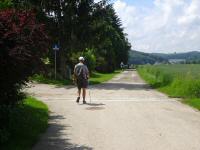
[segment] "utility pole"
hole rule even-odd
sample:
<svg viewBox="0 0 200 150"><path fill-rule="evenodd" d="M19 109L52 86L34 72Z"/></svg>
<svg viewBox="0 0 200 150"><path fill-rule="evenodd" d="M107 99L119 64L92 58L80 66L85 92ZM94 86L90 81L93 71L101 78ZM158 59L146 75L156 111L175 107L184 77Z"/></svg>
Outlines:
<svg viewBox="0 0 200 150"><path fill-rule="evenodd" d="M56 80L57 72L57 51L59 51L59 48L57 44L55 44L53 48L53 49L55 53L55 78Z"/></svg>

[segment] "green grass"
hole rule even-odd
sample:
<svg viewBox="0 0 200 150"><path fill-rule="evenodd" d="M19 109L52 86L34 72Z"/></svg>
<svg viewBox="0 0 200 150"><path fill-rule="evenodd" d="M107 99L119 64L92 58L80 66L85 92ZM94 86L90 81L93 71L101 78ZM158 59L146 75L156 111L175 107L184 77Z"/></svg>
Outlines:
<svg viewBox="0 0 200 150"><path fill-rule="evenodd" d="M56 79L58 80L47 78L41 75L35 75L30 79L39 83L50 84L60 86L64 85L68 85L72 84L72 81L70 80L62 80Z"/></svg>
<svg viewBox="0 0 200 150"><path fill-rule="evenodd" d="M99 84L107 81L111 79L116 75L122 72L119 70L116 71L112 73L100 73L96 72L92 73L91 78L90 76L89 83L92 84Z"/></svg>
<svg viewBox="0 0 200 150"><path fill-rule="evenodd" d="M34 143L36 143L41 133L43 133L46 129L48 125L48 110L47 106L43 103L33 98L27 97L29 98L25 99L24 104L19 105L13 109L12 109L10 117L11 119L10 123L11 125L9 130L10 134L10 136L8 140L0 149L5 150L30 150L32 147Z"/></svg>
<svg viewBox="0 0 200 150"><path fill-rule="evenodd" d="M192 65L181 64L177 65L162 65L150 66L152 65L141 66L137 69L141 77L148 83L153 87L158 89L158 90L167 94L171 97L176 97L185 99L183 101L183 102L196 108L199 109L200 103L200 65Z"/></svg>
<svg viewBox="0 0 200 150"><path fill-rule="evenodd" d="M112 73L103 73L93 72L89 80L90 84L99 84L107 81L111 79L116 75L122 72L119 70L118 70ZM35 75L30 79L39 83L50 84L56 85L58 86L69 85L73 84L73 81L69 80L58 80L46 78L44 76L40 75Z"/></svg>
<svg viewBox="0 0 200 150"><path fill-rule="evenodd" d="M183 103L187 104L193 107L198 109L199 111L200 109L200 99L196 98L192 98L194 99L187 99L183 100Z"/></svg>

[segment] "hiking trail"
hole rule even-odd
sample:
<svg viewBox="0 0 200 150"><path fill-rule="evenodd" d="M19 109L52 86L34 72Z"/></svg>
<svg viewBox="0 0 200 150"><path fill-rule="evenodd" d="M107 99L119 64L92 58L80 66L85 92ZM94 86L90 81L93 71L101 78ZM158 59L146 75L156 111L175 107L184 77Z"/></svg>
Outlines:
<svg viewBox="0 0 200 150"><path fill-rule="evenodd" d="M125 71L108 82L102 84L91 86L89 88L92 101L91 105L88 91L86 101L89 103L85 105L82 104L82 98L80 104L75 103L77 90L74 86L57 87L53 85L39 84L33 84L26 91L45 103L49 106L50 114L49 127L46 132L42 135L40 140L33 148L33 150L200 150L200 112L188 106L183 104L176 99L169 98L165 95L151 88L142 80L141 80L136 71Z"/></svg>

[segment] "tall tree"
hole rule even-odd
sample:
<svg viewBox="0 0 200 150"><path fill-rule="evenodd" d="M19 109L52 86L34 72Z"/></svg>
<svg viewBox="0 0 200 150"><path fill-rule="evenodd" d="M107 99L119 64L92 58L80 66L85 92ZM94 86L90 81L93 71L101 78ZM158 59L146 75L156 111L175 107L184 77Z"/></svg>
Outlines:
<svg viewBox="0 0 200 150"><path fill-rule="evenodd" d="M116 14L112 5L113 4L107 4L107 1L103 1L95 5L94 20L94 32L95 32L97 36L95 37L94 44L97 49L97 53L100 57L97 58L97 64L99 64L100 65L96 67L99 71L112 72L117 66L118 68L120 63L122 60L125 64L126 63L128 59L128 50L131 48L129 44L125 34L124 34L122 26L121 21L117 15Z"/></svg>
<svg viewBox="0 0 200 150"><path fill-rule="evenodd" d="M27 9L32 8L37 10L38 14L38 19L45 22L48 27L50 36L52 37L52 45L57 42L60 46L60 49L58 57L58 65L59 71L62 77L66 77L66 65L68 64L72 67L74 64L74 58L72 57L77 57L78 54L83 54L87 49L91 49L97 61L96 66L97 71L112 72L118 66L122 60L126 64L128 57L128 50L130 49L130 45L123 30L121 21L116 14L112 4L109 4L107 0L103 0L98 3L95 3L94 0L52 0L15 0L16 8L17 6L24 7ZM53 58L53 51L50 51L49 56L51 58Z"/></svg>

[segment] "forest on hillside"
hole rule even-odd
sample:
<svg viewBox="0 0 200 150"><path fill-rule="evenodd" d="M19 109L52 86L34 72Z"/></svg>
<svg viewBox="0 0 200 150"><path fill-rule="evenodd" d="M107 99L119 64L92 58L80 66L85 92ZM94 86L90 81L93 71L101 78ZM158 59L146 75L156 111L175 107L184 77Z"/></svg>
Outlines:
<svg viewBox="0 0 200 150"><path fill-rule="evenodd" d="M156 62L163 63L167 63L168 61L167 59L160 56L157 56L150 53L146 53L138 51L132 50L130 51L129 52L129 58L128 63L131 64L139 65L150 64L155 64Z"/></svg>
<svg viewBox="0 0 200 150"><path fill-rule="evenodd" d="M195 51L182 53L171 53L167 54L163 53L146 53L138 51L132 50L130 51L129 52L129 58L128 63L131 64L141 65L146 64L150 64L161 63L165 64L166 63L170 63L171 60L182 60L178 63L195 64L200 64L200 53L199 51Z"/></svg>

